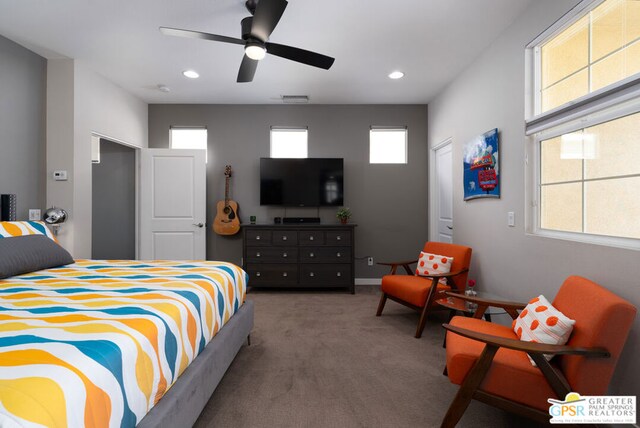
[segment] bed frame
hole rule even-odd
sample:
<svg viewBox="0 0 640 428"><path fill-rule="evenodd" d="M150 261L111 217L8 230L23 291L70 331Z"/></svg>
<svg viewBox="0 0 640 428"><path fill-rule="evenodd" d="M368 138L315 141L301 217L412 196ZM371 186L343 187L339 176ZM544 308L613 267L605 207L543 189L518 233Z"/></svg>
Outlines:
<svg viewBox="0 0 640 428"><path fill-rule="evenodd" d="M248 299L214 337L202 352L186 369L164 396L138 424L136 428L168 428L192 426L196 421L228 368L247 339L253 327L254 321L254 303Z"/></svg>

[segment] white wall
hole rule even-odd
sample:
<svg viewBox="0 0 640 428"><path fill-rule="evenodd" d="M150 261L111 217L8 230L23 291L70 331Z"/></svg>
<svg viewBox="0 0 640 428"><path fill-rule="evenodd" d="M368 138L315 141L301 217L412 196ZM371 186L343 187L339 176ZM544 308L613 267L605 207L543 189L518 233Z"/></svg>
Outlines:
<svg viewBox="0 0 640 428"><path fill-rule="evenodd" d="M525 301L541 292L552 299L565 277L572 274L582 275L599 283L640 307L640 253L636 251L584 244L525 235L524 221L525 203L525 176L524 95L525 45L576 4L579 0L537 0L466 70L429 104L429 142L430 148L451 136L454 143L454 202L455 242L471 246L474 250L471 278L477 279L479 289L491 291L511 300ZM462 163L462 145L475 136L496 127L500 129L502 196L499 200L484 199L463 202ZM640 321L636 320L611 385L612 393L637 395L640 391L640 366L634 361L640 352ZM507 227L507 211L514 211L516 215L516 228Z"/></svg>
<svg viewBox="0 0 640 428"><path fill-rule="evenodd" d="M92 201L91 134L96 133L116 141L120 141L136 147L148 147L148 127L147 104L127 92L90 69L80 61L62 59L60 60L49 60L50 76L48 80L48 101L47 105L48 117L56 118L47 121L48 128L53 127L51 134L47 132L47 170L66 169L70 171L70 181L55 183L50 174L47 179L47 203L55 203L64 208L69 210L70 218L61 231L60 242L77 258L89 258L91 254L91 214ZM64 106L65 116L60 118L59 106ZM72 118L68 115L69 104L73 113ZM69 80L73 84L69 90ZM67 134L72 131L72 139ZM66 85L58 87L57 83Z"/></svg>
<svg viewBox="0 0 640 428"><path fill-rule="evenodd" d="M56 206L61 207L70 213L74 212L73 186L75 181L73 158L74 138L73 128L74 120L74 104L73 100L74 86L74 68L73 61L67 60L47 60L46 133L46 207ZM75 219L71 214L61 230L58 237L60 244L73 253L73 232ZM54 170L67 170L69 175L69 181L54 181L52 177Z"/></svg>

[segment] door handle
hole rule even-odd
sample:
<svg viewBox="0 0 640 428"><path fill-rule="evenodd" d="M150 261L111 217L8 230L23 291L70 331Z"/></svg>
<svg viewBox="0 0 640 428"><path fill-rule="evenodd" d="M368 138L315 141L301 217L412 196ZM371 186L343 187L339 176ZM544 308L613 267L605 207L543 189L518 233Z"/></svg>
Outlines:
<svg viewBox="0 0 640 428"><path fill-rule="evenodd" d="M200 228L204 227L204 223L200 223L202 222L198 223L193 223L193 225L198 227Z"/></svg>
<svg viewBox="0 0 640 428"><path fill-rule="evenodd" d="M450 230L453 230L453 227L448 225L447 224L447 228Z"/></svg>

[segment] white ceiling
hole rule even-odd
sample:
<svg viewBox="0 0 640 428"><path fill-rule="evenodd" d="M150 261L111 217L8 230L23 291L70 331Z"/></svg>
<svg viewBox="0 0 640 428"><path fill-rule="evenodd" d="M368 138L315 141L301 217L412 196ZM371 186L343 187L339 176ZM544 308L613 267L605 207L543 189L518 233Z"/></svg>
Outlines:
<svg viewBox="0 0 640 428"><path fill-rule="evenodd" d="M426 103L460 72L519 15L532 0L291 0L270 41L299 47L335 57L335 63L330 71L317 69L268 55L260 63L253 83L236 83L237 72L243 53L242 46L160 35L158 26L169 26L240 37L240 20L248 14L242 0L1 0L0 5L0 34L48 58L65 57L80 60L91 68L148 103L250 103L254 104L279 103L280 95L309 95L312 103L332 104ZM186 69L195 69L202 76L195 80L186 79L180 73ZM399 81L389 80L386 75L397 68L407 75ZM157 91L158 83L170 86L170 94Z"/></svg>

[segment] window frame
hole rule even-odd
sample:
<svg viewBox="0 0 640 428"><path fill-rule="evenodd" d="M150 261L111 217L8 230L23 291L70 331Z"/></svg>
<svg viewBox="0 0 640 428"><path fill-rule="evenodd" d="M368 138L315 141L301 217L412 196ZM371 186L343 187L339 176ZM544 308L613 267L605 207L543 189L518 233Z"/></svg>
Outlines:
<svg viewBox="0 0 640 428"><path fill-rule="evenodd" d="M640 250L640 239L547 229L541 228L541 142L565 134L594 126L640 112L640 72L540 114L541 104L541 62L540 47L607 0L583 0L525 47L525 141L526 145L525 154L525 231L526 235L622 248Z"/></svg>
<svg viewBox="0 0 640 428"><path fill-rule="evenodd" d="M371 125L369 131L369 150L368 165L407 165L409 160L408 151L409 147L408 146L408 126L375 126ZM377 131L379 132L400 131L404 131L404 162L371 162L371 155L372 149L371 142L371 137L372 133Z"/></svg>
<svg viewBox="0 0 640 428"><path fill-rule="evenodd" d="M306 156L297 158L302 159L309 158L309 132L307 126L271 126L269 133L270 137L269 156L270 158L274 158L273 153L273 131L295 132L304 131L306 136L305 145ZM281 156L276 158L282 158Z"/></svg>

